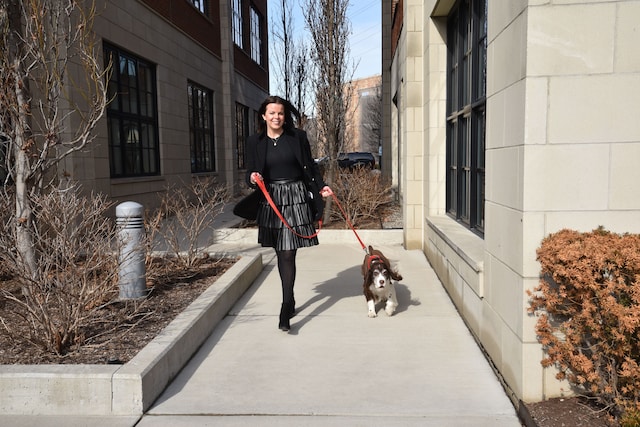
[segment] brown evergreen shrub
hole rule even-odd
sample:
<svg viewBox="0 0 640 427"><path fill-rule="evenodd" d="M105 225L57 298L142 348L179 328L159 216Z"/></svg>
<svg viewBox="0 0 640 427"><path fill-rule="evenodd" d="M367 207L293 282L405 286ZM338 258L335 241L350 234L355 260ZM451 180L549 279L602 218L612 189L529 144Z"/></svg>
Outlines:
<svg viewBox="0 0 640 427"><path fill-rule="evenodd" d="M640 329L640 235L616 234L600 228L588 233L563 230L546 237L537 252L537 258L541 265L541 280L530 296L529 312L540 315L535 329L539 340L547 355L542 361L543 366L555 365L559 370L558 379L565 378L581 392L596 397L624 422L638 416L640 409L640 344L638 340Z"/></svg>

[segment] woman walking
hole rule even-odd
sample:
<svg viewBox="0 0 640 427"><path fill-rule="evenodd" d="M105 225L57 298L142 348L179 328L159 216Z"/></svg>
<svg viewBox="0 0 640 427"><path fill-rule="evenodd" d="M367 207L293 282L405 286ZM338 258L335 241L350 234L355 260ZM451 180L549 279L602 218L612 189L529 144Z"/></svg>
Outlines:
<svg viewBox="0 0 640 427"><path fill-rule="evenodd" d="M279 273L282 285L282 300L278 328L283 331L290 331L290 318L295 315L294 287L296 274L296 256L298 248L318 245L318 237L304 238L315 234L314 222L322 217L323 203L321 197L331 196L332 191L325 183L313 158L306 132L295 128L293 124L293 111L289 102L277 96L270 96L262 103L259 112L262 119L258 133L249 137L246 144L246 163L247 169L246 182L254 188L258 180L263 180L275 204L295 233L285 225L266 201L260 202L256 219L258 226L258 242L264 247L274 247L276 254Z"/></svg>

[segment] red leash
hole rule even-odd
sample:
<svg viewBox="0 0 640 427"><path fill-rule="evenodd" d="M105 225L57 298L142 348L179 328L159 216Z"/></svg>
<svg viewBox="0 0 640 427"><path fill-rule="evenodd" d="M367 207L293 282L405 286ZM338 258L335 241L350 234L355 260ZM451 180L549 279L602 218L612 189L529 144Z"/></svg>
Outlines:
<svg viewBox="0 0 640 427"><path fill-rule="evenodd" d="M368 250L367 248L360 238L350 220L348 216L339 202L337 198L333 192L332 194L333 200L334 200L344 217L348 225L354 233L361 246L361 247L368 255Z"/></svg>
<svg viewBox="0 0 640 427"><path fill-rule="evenodd" d="M277 207L273 201L262 179L257 179L256 183L261 190L267 201L271 207L286 227L297 236L302 238L309 239L316 237L320 231L322 227L322 219L319 220L319 227L317 231L313 234L308 236L302 235L298 233L290 226Z"/></svg>
<svg viewBox="0 0 640 427"><path fill-rule="evenodd" d="M305 236L298 233L289 225L273 201L265 185L263 180L259 179L256 183L264 195L266 200L285 226L297 236L302 238L309 239L317 236L321 230L322 226L322 220L319 220L319 228L313 235ZM362 248L368 255L368 249L362 241L357 233L348 216L339 202L333 191L331 195L344 217L348 225L354 233Z"/></svg>

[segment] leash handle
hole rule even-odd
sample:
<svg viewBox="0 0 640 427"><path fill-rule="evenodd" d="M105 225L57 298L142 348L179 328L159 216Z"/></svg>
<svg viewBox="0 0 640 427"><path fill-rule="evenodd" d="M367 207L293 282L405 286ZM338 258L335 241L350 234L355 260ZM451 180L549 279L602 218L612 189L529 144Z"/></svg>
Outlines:
<svg viewBox="0 0 640 427"><path fill-rule="evenodd" d="M316 237L319 233L322 227L322 219L318 220L319 226L317 231L313 234L308 236L299 234L290 226L277 207L273 201L267 189L263 179L255 179L256 183L261 190L267 201L273 210L280 219L285 226L295 235L301 238L310 239Z"/></svg>

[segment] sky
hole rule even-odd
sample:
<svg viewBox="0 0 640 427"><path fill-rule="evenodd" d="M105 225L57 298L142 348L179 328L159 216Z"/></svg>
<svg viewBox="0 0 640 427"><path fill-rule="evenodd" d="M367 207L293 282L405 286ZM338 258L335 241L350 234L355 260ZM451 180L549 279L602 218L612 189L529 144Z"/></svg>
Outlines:
<svg viewBox="0 0 640 427"><path fill-rule="evenodd" d="M355 67L353 79L357 79L381 74L381 7L382 0L350 0L347 14L351 24L352 33L349 39L350 55ZM308 37L306 29L300 0L293 0L293 24L297 39L301 36ZM271 25L276 13L279 9L279 1L268 0L269 25ZM275 68L271 66L272 79ZM271 34L269 39L273 40Z"/></svg>

